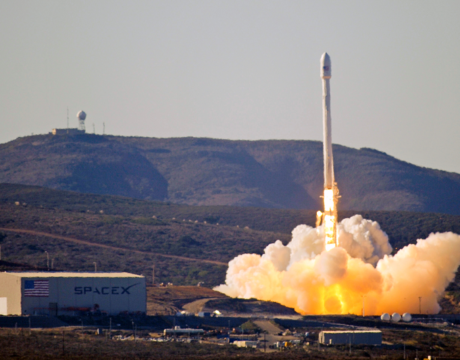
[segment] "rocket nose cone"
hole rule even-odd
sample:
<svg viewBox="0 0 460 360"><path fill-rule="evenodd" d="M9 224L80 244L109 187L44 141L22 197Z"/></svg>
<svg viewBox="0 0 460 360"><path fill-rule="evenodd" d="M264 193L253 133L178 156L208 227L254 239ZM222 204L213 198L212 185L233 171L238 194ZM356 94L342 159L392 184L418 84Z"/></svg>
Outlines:
<svg viewBox="0 0 460 360"><path fill-rule="evenodd" d="M330 60L330 56L326 53L328 52L326 52L322 54L321 59L321 64L324 65L330 65L331 61Z"/></svg>
<svg viewBox="0 0 460 360"><path fill-rule="evenodd" d="M321 77L327 79L331 77L331 63L330 56L326 53L324 53L321 58L320 65L321 63Z"/></svg>

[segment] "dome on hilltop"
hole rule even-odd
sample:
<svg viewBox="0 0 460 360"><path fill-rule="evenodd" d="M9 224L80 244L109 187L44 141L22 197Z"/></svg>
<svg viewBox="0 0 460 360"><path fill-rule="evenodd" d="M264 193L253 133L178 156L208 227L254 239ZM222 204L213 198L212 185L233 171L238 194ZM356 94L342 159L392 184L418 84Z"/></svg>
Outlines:
<svg viewBox="0 0 460 360"><path fill-rule="evenodd" d="M77 118L80 120L85 120L86 118L86 113L82 110L77 113Z"/></svg>

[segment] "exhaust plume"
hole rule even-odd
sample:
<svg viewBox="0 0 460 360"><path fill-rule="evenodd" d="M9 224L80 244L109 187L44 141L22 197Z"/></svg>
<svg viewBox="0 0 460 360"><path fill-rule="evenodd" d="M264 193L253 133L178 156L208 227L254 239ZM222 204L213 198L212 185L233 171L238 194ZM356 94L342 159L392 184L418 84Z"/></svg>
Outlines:
<svg viewBox="0 0 460 360"><path fill-rule="evenodd" d="M377 222L363 219L361 215L356 215L340 222L337 227L339 246L325 252L324 225L315 228L305 225L299 225L292 232L292 240L285 247L279 239L265 248L263 255L251 254L240 255L230 261L225 284L214 289L232 297L249 298L276 302L295 309L300 314L362 314L364 299L365 314L370 315L379 315L383 313L404 312L419 313L419 297L422 297L422 312L432 314L441 311L438 302L448 284L454 279L455 273L460 263L460 236L451 232L431 234L426 240L417 240L417 245L408 245L394 255L386 233L381 230Z"/></svg>

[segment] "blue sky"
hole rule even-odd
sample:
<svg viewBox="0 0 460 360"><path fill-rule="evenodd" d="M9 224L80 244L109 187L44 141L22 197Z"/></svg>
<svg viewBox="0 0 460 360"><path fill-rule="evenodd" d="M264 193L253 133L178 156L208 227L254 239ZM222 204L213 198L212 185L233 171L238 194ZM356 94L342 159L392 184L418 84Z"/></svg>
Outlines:
<svg viewBox="0 0 460 360"><path fill-rule="evenodd" d="M326 50L332 58L332 77L331 81L333 142L355 148L370 147L415 164L460 173L459 151L460 115L460 38L460 1L249 1L174 1L65 1L39 1L3 0L0 4L0 44L2 48L0 80L0 142L7 142L20 136L49 132L53 127L66 127L66 110L69 106L71 126L77 127L76 113L83 108L87 113L87 131L101 133L104 121L109 134L130 136L175 137L189 136L234 139L291 139L322 140L321 80L319 76L319 59Z"/></svg>

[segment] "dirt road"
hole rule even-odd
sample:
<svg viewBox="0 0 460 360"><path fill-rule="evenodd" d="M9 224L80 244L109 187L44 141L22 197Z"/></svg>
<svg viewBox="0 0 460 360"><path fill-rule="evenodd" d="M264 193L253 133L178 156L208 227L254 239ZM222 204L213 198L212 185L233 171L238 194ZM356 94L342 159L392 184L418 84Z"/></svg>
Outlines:
<svg viewBox="0 0 460 360"><path fill-rule="evenodd" d="M127 248L117 247L87 241L64 236L47 233L38 231L23 229L4 228L0 228L0 231L19 233L48 237L84 245L114 250L128 251L141 254L161 256L164 257L171 258L188 261L192 261L212 264L222 266L228 266L228 264L223 262L216 261L203 259L192 258L180 256L164 254L158 253Z"/></svg>
<svg viewBox="0 0 460 360"><path fill-rule="evenodd" d="M268 332L268 334L259 338L259 341L265 339L267 343L267 347L273 344L278 341L282 341L293 340L296 338L292 336L283 336L277 335L284 330L271 321L267 320L255 320L254 323L261 329ZM271 352L276 350L270 349L264 349L267 351Z"/></svg>
<svg viewBox="0 0 460 360"><path fill-rule="evenodd" d="M283 330L275 324L274 323L267 320L257 320L253 322L259 327L259 328L268 332L268 334L273 335L279 335L277 334L283 331Z"/></svg>

